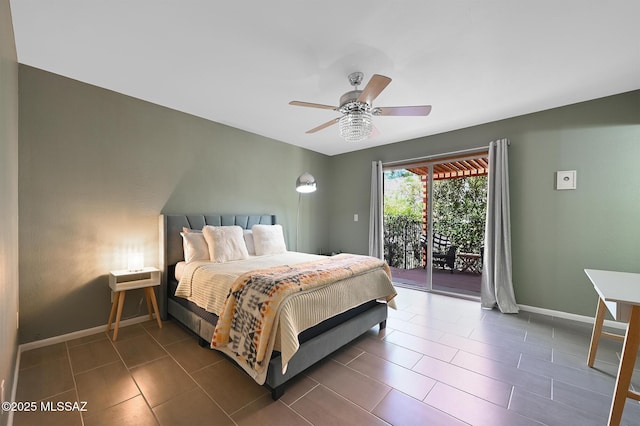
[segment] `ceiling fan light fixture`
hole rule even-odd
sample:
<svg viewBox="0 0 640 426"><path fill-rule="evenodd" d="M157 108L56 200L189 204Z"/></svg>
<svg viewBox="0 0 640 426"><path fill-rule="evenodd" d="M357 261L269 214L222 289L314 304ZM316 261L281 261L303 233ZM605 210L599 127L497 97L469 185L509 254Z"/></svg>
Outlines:
<svg viewBox="0 0 640 426"><path fill-rule="evenodd" d="M372 114L368 111L359 110L361 111L353 111L340 118L339 123L339 132L341 137L347 141L352 142L362 141L368 138L372 132Z"/></svg>
<svg viewBox="0 0 640 426"><path fill-rule="evenodd" d="M338 123L340 137L349 142L355 142L364 140L369 138L373 131L372 116L427 116L431 110L431 105L409 106L373 107L373 102L391 82L391 78L382 75L374 74L363 90L356 89L362 82L363 75L360 71L349 75L349 83L355 88L341 96L339 106L335 106L299 101L291 101L290 105L332 110L342 113L342 117L335 118L307 131L306 134L312 134Z"/></svg>

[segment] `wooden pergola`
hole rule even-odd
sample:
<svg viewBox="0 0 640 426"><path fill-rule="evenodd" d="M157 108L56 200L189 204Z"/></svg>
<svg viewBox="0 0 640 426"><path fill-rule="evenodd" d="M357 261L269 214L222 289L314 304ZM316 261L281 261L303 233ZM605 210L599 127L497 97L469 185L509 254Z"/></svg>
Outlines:
<svg viewBox="0 0 640 426"><path fill-rule="evenodd" d="M483 176L488 174L489 168L489 164L488 157L470 158L449 161L443 162L433 163L433 179L436 180L462 178L474 176ZM427 164L405 169L422 177L424 183L429 173L429 164Z"/></svg>

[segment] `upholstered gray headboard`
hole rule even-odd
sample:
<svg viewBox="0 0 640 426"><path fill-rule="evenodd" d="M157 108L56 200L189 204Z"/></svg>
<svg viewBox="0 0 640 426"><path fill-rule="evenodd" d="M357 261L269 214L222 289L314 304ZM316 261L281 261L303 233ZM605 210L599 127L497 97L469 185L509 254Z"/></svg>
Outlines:
<svg viewBox="0 0 640 426"><path fill-rule="evenodd" d="M205 225L220 226L229 226L236 225L249 230L254 224L276 224L276 215L236 215L230 214L226 215L206 214L162 214L159 221L160 249L160 268L162 272L162 283L160 287L159 304L162 320L167 318L167 279L175 264L184 259L182 238L180 233L184 227L201 230Z"/></svg>

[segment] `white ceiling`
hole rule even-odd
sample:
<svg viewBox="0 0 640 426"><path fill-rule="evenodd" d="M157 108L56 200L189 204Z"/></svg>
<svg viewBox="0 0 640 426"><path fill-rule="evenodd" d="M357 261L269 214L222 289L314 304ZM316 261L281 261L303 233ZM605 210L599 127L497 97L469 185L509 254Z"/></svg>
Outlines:
<svg viewBox="0 0 640 426"><path fill-rule="evenodd" d="M640 89L640 1L636 0L439 1L337 0L206 1L110 0L10 0L19 62L61 75L281 141L332 155L434 134L632 90ZM353 71L365 72L365 83L375 72L394 79L376 100L373 106L433 105L429 117L374 117L379 135L363 142L348 143L339 138L336 125L310 136L304 132L340 115L334 111L290 106L291 99L337 106L340 95L352 89L346 76Z"/></svg>

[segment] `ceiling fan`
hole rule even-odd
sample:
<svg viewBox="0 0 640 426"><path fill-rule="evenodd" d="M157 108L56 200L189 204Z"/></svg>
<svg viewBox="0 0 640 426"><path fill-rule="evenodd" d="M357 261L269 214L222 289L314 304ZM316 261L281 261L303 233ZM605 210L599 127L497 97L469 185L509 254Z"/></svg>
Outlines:
<svg viewBox="0 0 640 426"><path fill-rule="evenodd" d="M363 90L356 89L362 82L363 72L355 72L348 75L349 83L355 88L341 96L339 106L335 106L291 100L290 105L334 110L343 113L342 117L338 117L307 131L309 135L338 123L340 134L346 141L358 141L366 139L372 134L374 127L372 121L372 116L427 116L431 110L431 105L415 106L381 107L373 107L372 103L391 81L391 78L377 74L373 75Z"/></svg>

